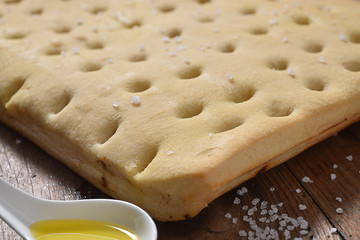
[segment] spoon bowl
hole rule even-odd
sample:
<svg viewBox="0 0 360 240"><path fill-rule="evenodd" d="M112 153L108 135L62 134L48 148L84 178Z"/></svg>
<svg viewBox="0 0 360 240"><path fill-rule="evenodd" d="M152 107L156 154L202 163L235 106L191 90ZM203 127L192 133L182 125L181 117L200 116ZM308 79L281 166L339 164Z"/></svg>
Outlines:
<svg viewBox="0 0 360 240"><path fill-rule="evenodd" d="M137 233L142 240L157 240L157 231L156 226L153 220L145 211L133 204L123 201L108 199L95 199L77 200L61 201L47 200L34 197L17 189L0 178L0 217L22 237L26 240L35 240L29 229L30 225L38 221L54 219L78 219L95 220L111 222L121 225L132 230Z"/></svg>

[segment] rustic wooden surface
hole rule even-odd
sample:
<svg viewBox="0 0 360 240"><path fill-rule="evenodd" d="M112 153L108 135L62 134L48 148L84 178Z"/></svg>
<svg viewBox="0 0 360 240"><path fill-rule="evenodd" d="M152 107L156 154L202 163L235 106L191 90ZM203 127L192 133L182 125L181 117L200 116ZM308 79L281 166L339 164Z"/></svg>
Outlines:
<svg viewBox="0 0 360 240"><path fill-rule="evenodd" d="M175 222L157 222L160 239L248 239L248 237L239 237L239 231L243 230L247 233L254 230L254 224L264 229L267 227L276 229L280 235L280 239L285 239L284 233L288 228L292 239L296 238L307 239L360 239L360 123L351 126L343 131L316 145L294 158L283 164L256 177L217 199L206 208L196 217L190 220ZM107 196L96 189L66 167L55 160L30 142L6 127L0 123L0 177L14 185L20 189L38 197L49 199L62 199L106 198ZM9 240L21 239L5 223L0 222L0 239ZM292 220L301 217L309 224L292 229L291 222L282 221L287 218ZM274 212L270 213L270 209L276 209L277 219L270 219ZM302 181L304 177L309 177L313 182L309 183ZM246 193L239 195L243 187L248 188ZM331 233L332 228L338 229L335 233ZM340 207L344 213L336 212ZM250 217L253 221L243 221ZM258 198L260 203L255 204ZM256 204L257 210L253 208Z"/></svg>

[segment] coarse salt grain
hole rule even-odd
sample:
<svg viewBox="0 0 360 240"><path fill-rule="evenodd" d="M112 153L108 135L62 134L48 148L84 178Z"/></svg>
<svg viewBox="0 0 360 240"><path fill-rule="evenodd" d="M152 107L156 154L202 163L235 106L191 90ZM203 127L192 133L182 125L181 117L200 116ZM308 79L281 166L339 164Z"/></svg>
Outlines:
<svg viewBox="0 0 360 240"><path fill-rule="evenodd" d="M271 192L275 191L275 189L276 188L272 187L269 189Z"/></svg>
<svg viewBox="0 0 360 240"><path fill-rule="evenodd" d="M292 225L290 225L286 227L287 229L287 230L291 231L295 229L296 228Z"/></svg>
<svg viewBox="0 0 360 240"><path fill-rule="evenodd" d="M302 204L299 204L299 209L301 210L305 210L307 208L306 205Z"/></svg>
<svg viewBox="0 0 360 240"><path fill-rule="evenodd" d="M330 231L331 235L332 234L337 232L337 228L331 228Z"/></svg>
<svg viewBox="0 0 360 240"><path fill-rule="evenodd" d="M228 74L227 76L228 80L233 80L234 79L233 74Z"/></svg>
<svg viewBox="0 0 360 240"><path fill-rule="evenodd" d="M333 164L333 168L336 169L338 168L338 165L337 164Z"/></svg>
<svg viewBox="0 0 360 240"><path fill-rule="evenodd" d="M235 224L238 222L238 218L232 218L232 223Z"/></svg>
<svg viewBox="0 0 360 240"><path fill-rule="evenodd" d="M347 40L346 36L344 34L340 34L339 37L340 40L345 41Z"/></svg>
<svg viewBox="0 0 360 240"><path fill-rule="evenodd" d="M230 213L226 213L225 216L225 218L230 219L232 217Z"/></svg>
<svg viewBox="0 0 360 240"><path fill-rule="evenodd" d="M115 101L115 102L112 103L112 104L114 108L118 108L119 107L119 103Z"/></svg>
<svg viewBox="0 0 360 240"><path fill-rule="evenodd" d="M341 208L337 208L336 211L336 213L341 214L343 213L343 209Z"/></svg>
<svg viewBox="0 0 360 240"><path fill-rule="evenodd" d="M340 197L336 197L335 200L339 202L342 202L342 198Z"/></svg>
<svg viewBox="0 0 360 240"><path fill-rule="evenodd" d="M322 56L321 55L318 59L319 62L321 63L325 63L325 58Z"/></svg>
<svg viewBox="0 0 360 240"><path fill-rule="evenodd" d="M175 154L176 153L172 150L169 150L167 153L168 156Z"/></svg>
<svg viewBox="0 0 360 240"><path fill-rule="evenodd" d="M187 58L185 58L184 61L184 63L189 64L190 62L191 61Z"/></svg>
<svg viewBox="0 0 360 240"><path fill-rule="evenodd" d="M268 219L265 217L261 217L263 218L259 218L260 223L261 222L264 222Z"/></svg>
<svg viewBox="0 0 360 240"><path fill-rule="evenodd" d="M295 191L297 192L295 193L301 193L302 192L301 189L297 188Z"/></svg>
<svg viewBox="0 0 360 240"><path fill-rule="evenodd" d="M330 174L331 180L335 180L336 178L336 174L334 173L332 173Z"/></svg>
<svg viewBox="0 0 360 240"><path fill-rule="evenodd" d="M289 75L292 77L296 76L295 75L294 71L290 66L287 71L288 72L288 76Z"/></svg>
<svg viewBox="0 0 360 240"><path fill-rule="evenodd" d="M240 204L241 200L237 197L236 196L233 202L233 204L237 204L235 205Z"/></svg>
<svg viewBox="0 0 360 240"><path fill-rule="evenodd" d="M252 201L253 206L254 205L257 205L260 201L260 199L258 198L254 198Z"/></svg>
<svg viewBox="0 0 360 240"><path fill-rule="evenodd" d="M238 233L240 237L246 237L247 236L247 232L243 230L240 230Z"/></svg>
<svg viewBox="0 0 360 240"><path fill-rule="evenodd" d="M252 208L248 210L247 214L250 216L252 216L254 214L254 210Z"/></svg>
<svg viewBox="0 0 360 240"><path fill-rule="evenodd" d="M301 220L300 223L300 228L303 229L307 229L308 227L308 222L305 220Z"/></svg>
<svg viewBox="0 0 360 240"><path fill-rule="evenodd" d="M351 155L347 156L346 158L348 161L352 161L353 160L353 156Z"/></svg>
<svg viewBox="0 0 360 240"><path fill-rule="evenodd" d="M311 178L307 176L306 176L302 178L302 182L307 183L312 183L315 181L311 180Z"/></svg>
<svg viewBox="0 0 360 240"><path fill-rule="evenodd" d="M136 106L139 105L140 105L140 97L138 96L133 96L131 100L131 103Z"/></svg>
<svg viewBox="0 0 360 240"><path fill-rule="evenodd" d="M248 192L247 188L245 187L240 188L242 189L237 190L237 194L239 195L243 195Z"/></svg>
<svg viewBox="0 0 360 240"><path fill-rule="evenodd" d="M278 215L277 214L273 214L275 215L270 216L270 221L273 222L278 219Z"/></svg>
<svg viewBox="0 0 360 240"><path fill-rule="evenodd" d="M302 230L299 232L301 235L305 235L308 234L308 231L306 230Z"/></svg>
<svg viewBox="0 0 360 240"><path fill-rule="evenodd" d="M176 56L176 52L171 52L170 51L169 56L172 57Z"/></svg>
<svg viewBox="0 0 360 240"><path fill-rule="evenodd" d="M260 205L260 208L263 209L267 207L268 202L266 201L262 201Z"/></svg>

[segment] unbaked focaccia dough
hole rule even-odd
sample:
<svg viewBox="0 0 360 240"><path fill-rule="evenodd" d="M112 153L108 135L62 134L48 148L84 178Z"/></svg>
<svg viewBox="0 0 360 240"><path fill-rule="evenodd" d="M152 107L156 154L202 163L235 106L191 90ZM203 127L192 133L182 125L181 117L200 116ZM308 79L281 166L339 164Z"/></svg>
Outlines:
<svg viewBox="0 0 360 240"><path fill-rule="evenodd" d="M177 0L96 0L91 1L29 0L1 0L0 8L0 118L5 123L23 134L99 188L114 197L138 204L155 218L164 221L191 218L218 196L257 174L279 164L359 119L360 113L360 2L352 0Z"/></svg>

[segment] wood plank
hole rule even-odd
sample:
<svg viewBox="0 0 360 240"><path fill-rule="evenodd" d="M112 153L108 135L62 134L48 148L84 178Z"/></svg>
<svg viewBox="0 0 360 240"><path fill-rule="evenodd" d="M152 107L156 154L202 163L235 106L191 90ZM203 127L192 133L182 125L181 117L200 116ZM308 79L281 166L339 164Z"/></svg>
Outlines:
<svg viewBox="0 0 360 240"><path fill-rule="evenodd" d="M315 181L312 183L302 183L302 185L322 210L332 223L346 239L360 239L360 149L360 140L351 134L354 128L359 129L359 123L346 130L330 138L291 160L285 164L300 182L304 176L308 176ZM335 209L343 210L343 213L338 213ZM331 173L335 179L331 180Z"/></svg>
<svg viewBox="0 0 360 240"><path fill-rule="evenodd" d="M345 132L310 149L289 162L256 177L217 199L192 220L165 223L157 222L160 240L165 239L247 239L246 237L240 238L238 230L243 230L248 233L251 229L249 222L244 222L242 218L248 214L248 210L242 210L244 206L254 207L251 202L258 197L260 201L257 205L258 210L252 215L258 226L277 229L280 234L279 228L281 219L277 219L272 222L262 223L259 219L265 216L261 214L260 204L264 201L268 201L267 210L273 205L283 203L282 207L278 207L278 215L285 214L292 218L303 217L309 224L309 229L296 228L290 232L293 238L296 236L305 239L343 239L339 234L330 234L330 230L335 224L347 238L352 234L345 226L348 225L352 226L354 221L349 223L345 220L339 220L337 213L329 216L323 205L328 204L327 199L312 196L320 190L314 187L321 181L313 175L310 176L316 181L312 184L304 184L300 181L303 176L312 174L323 175L324 181L329 179L329 172L314 169L326 165L332 169L332 164L328 160L332 155L336 155L344 161L342 157L352 153L354 157L359 155L359 144L351 135ZM0 124L0 176L26 192L36 196L48 199L58 199L62 200L73 199L108 197L63 165L32 144L32 143ZM21 239L1 221L0 226L0 239ZM357 167L350 165L341 172L336 172L338 181L340 173L354 188L360 184L358 180L347 179L347 171ZM342 206L345 212L342 216L348 216L349 212L348 205L350 201L344 192ZM244 186L249 191L240 197L236 192ZM324 187L321 191L327 196L333 194L330 190ZM353 202L359 202L360 196L355 193ZM321 153L328 150L328 154L319 156L313 154L317 152ZM236 196L241 200L240 204L233 203ZM303 210L298 209L300 204L304 204L307 208ZM301 230L310 231L305 235L299 234ZM358 156L350 164L357 164ZM231 218L225 218L226 213L231 213ZM302 193L297 193L295 189L300 189ZM237 222L233 224L233 218L237 218ZM329 146L329 142L335 141L333 145ZM304 165L308 167L307 172ZM307 161L307 165L302 163Z"/></svg>
<svg viewBox="0 0 360 240"><path fill-rule="evenodd" d="M341 239L339 235L330 233L332 226L316 205L284 165L282 165L265 173L260 175L217 199L193 219L185 221L172 223L158 223L159 233L159 240L166 239L247 239L246 237L240 238L239 231L244 229L247 233L252 230L249 222L242 221L244 216L248 216L249 210L254 206L252 203L254 199L259 198L260 202L256 205L258 210L253 213L250 217L256 220L258 226L264 228L269 227L277 230L280 235L280 239L285 239L283 233L285 232L279 230L281 219L263 223L261 218L265 217L271 219L270 214L261 215L261 203L265 201L268 202L267 207L268 213L271 205L275 205L278 210L278 215L286 214L293 219L302 217L308 222L309 226L304 229L298 227L290 231L292 239L296 237L302 237L302 239ZM247 187L248 192L241 196L236 192L243 187ZM237 196L241 201L240 204L234 204L234 200ZM298 209L300 204L304 204L307 208L303 210ZM302 229L309 232L303 235L299 233ZM226 213L231 213L231 218L225 218ZM235 225L232 221L236 217L238 221ZM295 189L301 189L302 193L297 193ZM248 210L243 210L243 206L248 206ZM286 223L286 226L292 226L292 223ZM283 204L281 207L276 204Z"/></svg>

